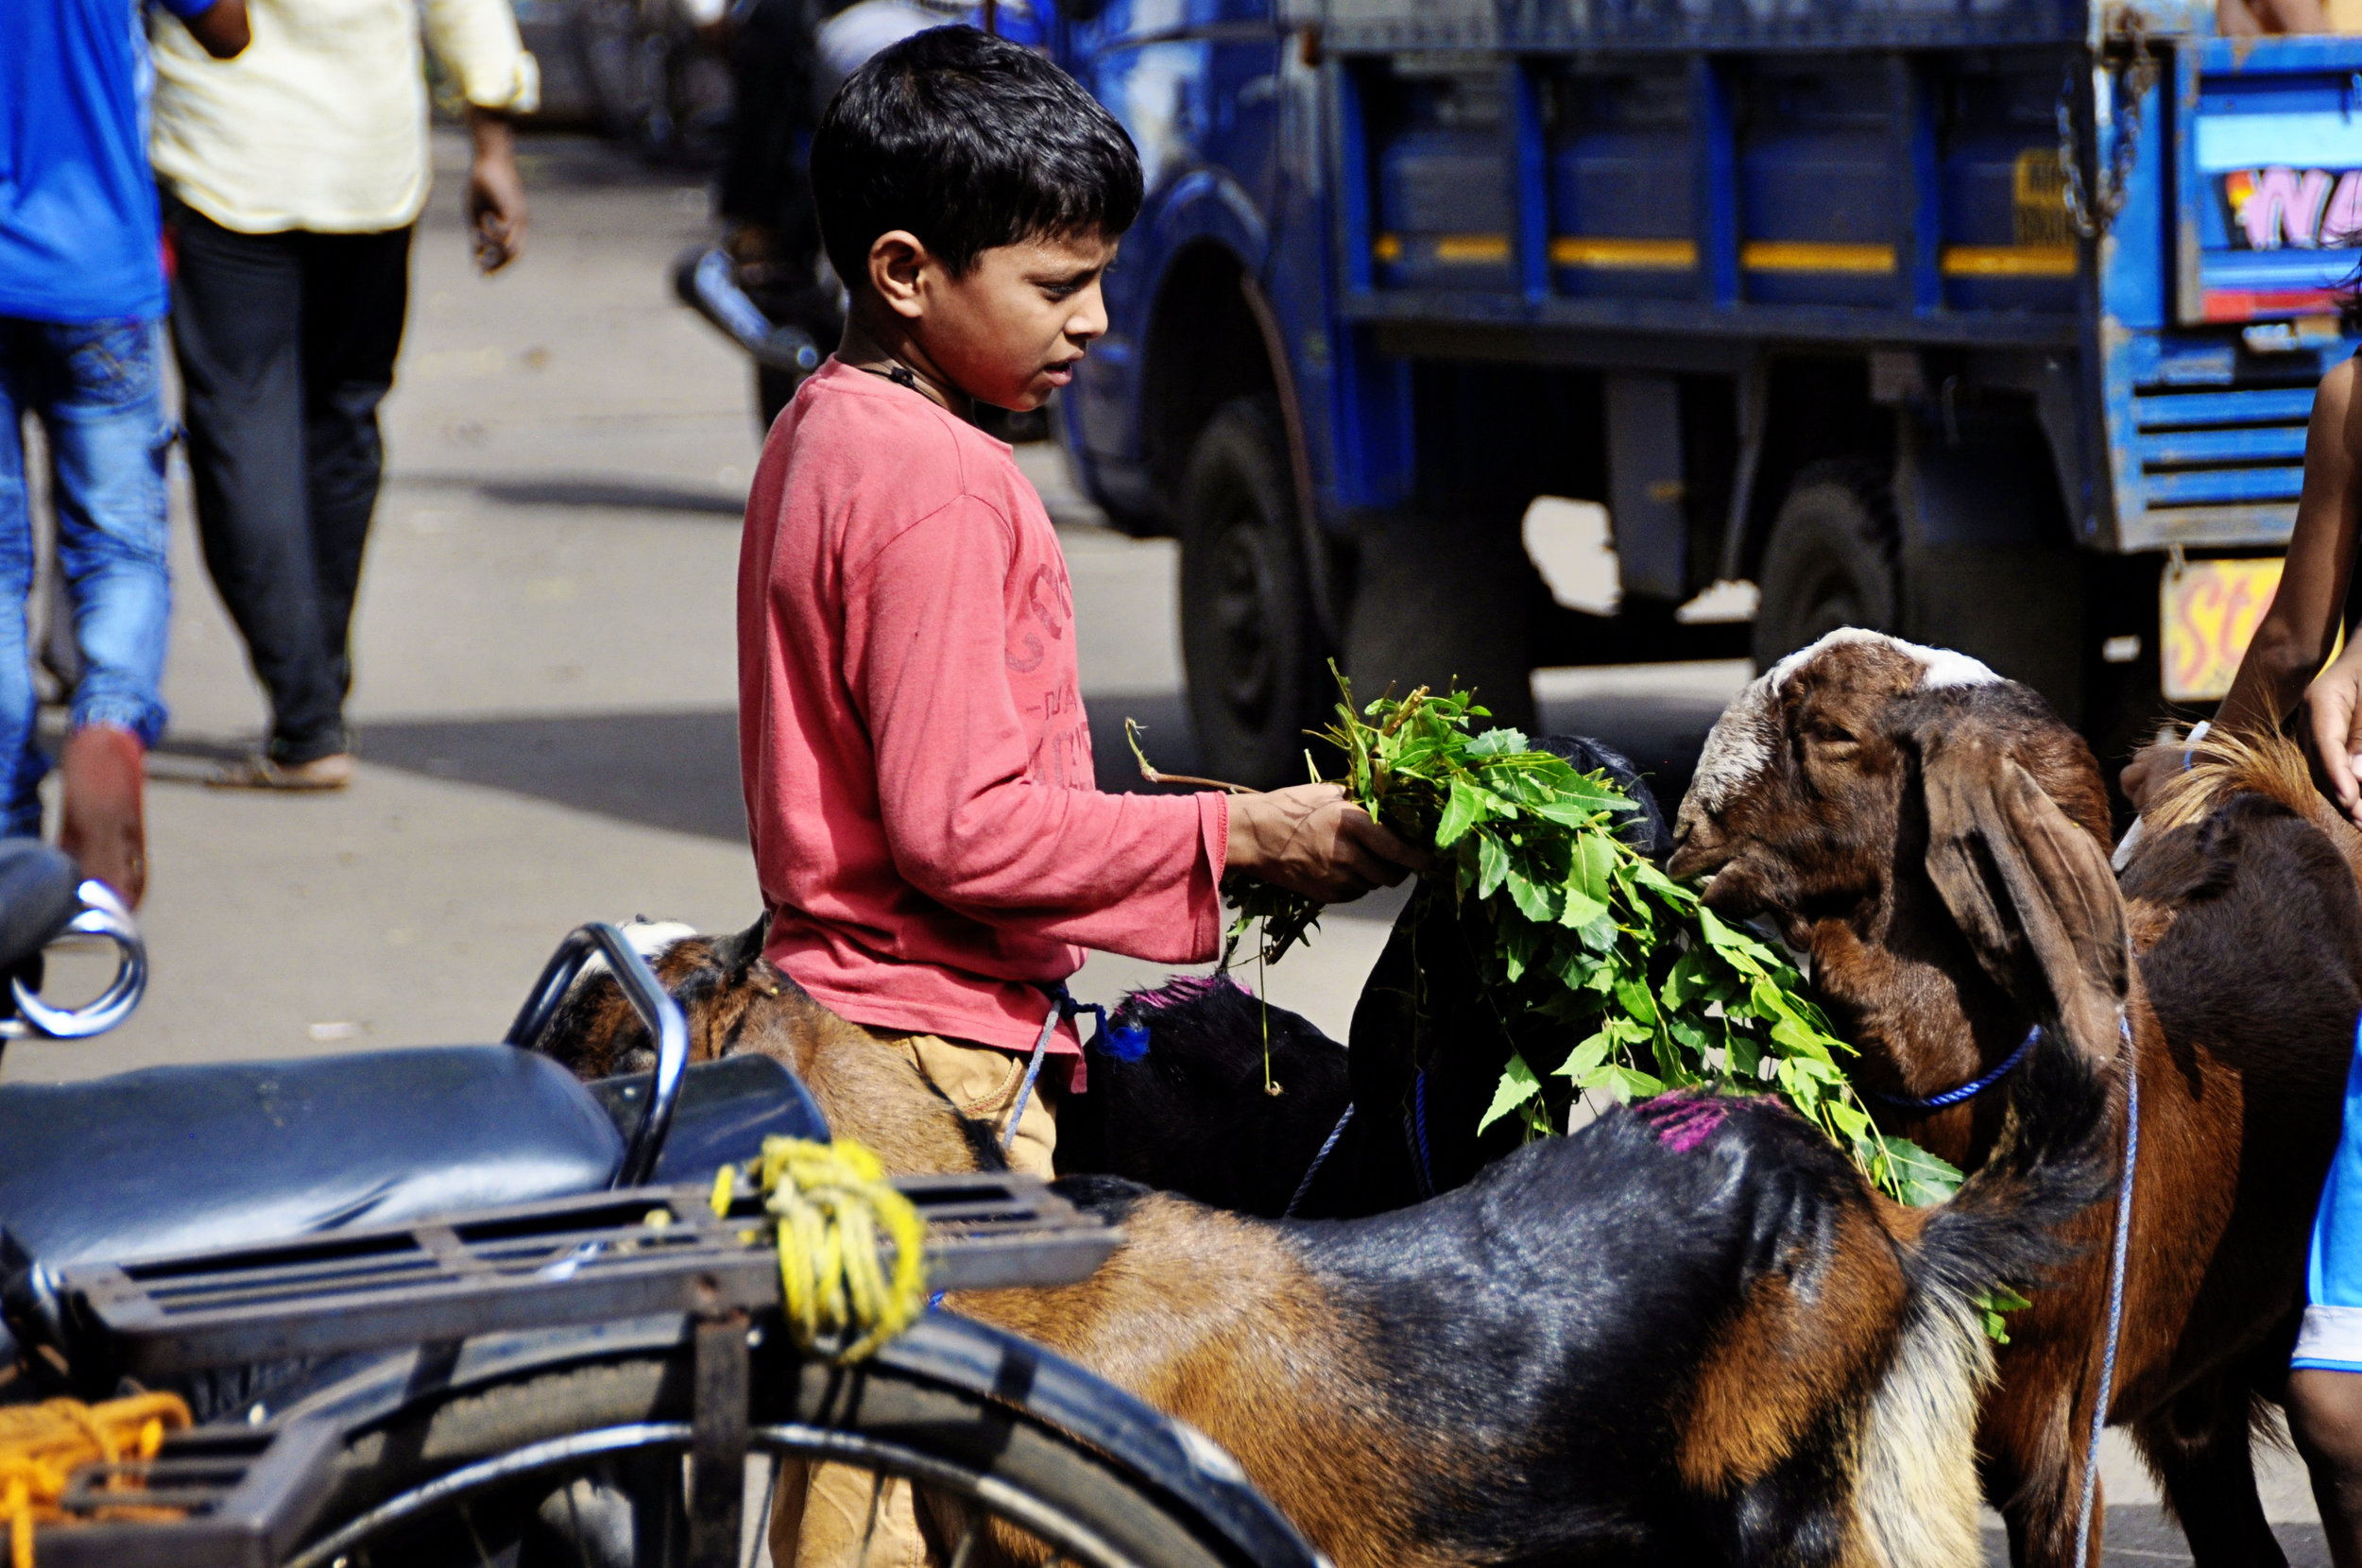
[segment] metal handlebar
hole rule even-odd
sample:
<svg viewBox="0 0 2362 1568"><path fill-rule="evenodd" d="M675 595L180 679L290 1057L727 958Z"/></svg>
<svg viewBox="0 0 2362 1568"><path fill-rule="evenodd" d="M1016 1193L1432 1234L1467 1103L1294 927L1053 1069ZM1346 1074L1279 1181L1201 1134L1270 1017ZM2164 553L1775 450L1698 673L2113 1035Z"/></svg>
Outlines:
<svg viewBox="0 0 2362 1568"><path fill-rule="evenodd" d="M144 943L131 914L110 887L95 878L81 881L76 893L82 906L52 943L77 934L109 939L116 946L118 967L106 988L94 999L77 1008L52 1008L20 978L10 978L10 988L18 1016L0 1020L0 1039L51 1038L82 1039L104 1033L121 1024L139 1005L147 980L147 960Z"/></svg>
<svg viewBox="0 0 2362 1568"><path fill-rule="evenodd" d="M630 1138L611 1187L643 1185L651 1180L676 1106L689 1054L689 1030L682 1011L664 990L643 958L614 925L593 922L574 929L556 950L504 1040L506 1045L532 1050L594 952L604 957L623 992L658 1046L658 1060L648 1104Z"/></svg>

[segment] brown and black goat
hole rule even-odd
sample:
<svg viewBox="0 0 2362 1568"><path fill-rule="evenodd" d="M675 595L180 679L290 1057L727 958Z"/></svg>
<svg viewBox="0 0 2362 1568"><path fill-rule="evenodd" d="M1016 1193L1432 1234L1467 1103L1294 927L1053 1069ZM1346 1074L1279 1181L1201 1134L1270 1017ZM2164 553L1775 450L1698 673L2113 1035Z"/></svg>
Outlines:
<svg viewBox="0 0 2362 1568"><path fill-rule="evenodd" d="M1107 1180L1077 1179L1064 1190L1124 1222L1129 1244L1087 1283L1057 1290L962 1295L955 1308L1035 1338L1205 1430L1237 1456L1258 1486L1344 1568L1511 1560L1926 1565L1978 1562L1971 1429L1991 1358L1972 1302L1994 1279L2037 1277L2057 1255L2050 1233L2104 1182L2100 1069L2063 1041L2034 1064L2020 1096L2037 1109L1954 1204L1907 1211L1876 1198L1820 1133L1770 1100L1672 1096L1519 1151L1435 1201L1364 1220L1269 1223ZM906 1065L819 1009L737 938L670 944L656 968L689 1001L700 1055L762 1049L803 1072L838 1131L878 1145L899 1169L971 1168L992 1151ZM548 1044L581 1071L628 1067L636 1035L603 985L590 985ZM2121 928L2078 931L2083 946L2123 945Z"/></svg>
<svg viewBox="0 0 2362 1568"><path fill-rule="evenodd" d="M1782 661L1744 691L1715 727L1677 821L1674 875L1710 874L1705 901L1725 915L1768 917L1803 956L1840 1033L1859 1046L1858 1083L1883 1096L1929 1098L2000 1066L2037 1023L2055 1023L2092 1050L2118 1031L2114 953L2091 952L2092 979L2054 1016L2031 970L2057 939L2051 911L2122 907L2136 956L2126 1012L2139 1074L2141 1131L2121 1348L2108 1419L2131 1428L2202 1565L2283 1562L2255 1494L2250 1426L2281 1384L2300 1306L2309 1220L2335 1144L2362 980L2362 901L2302 769L2211 769L2181 790L2117 886L2097 854L2108 844L2108 800L2092 753L2037 695L1962 656L1848 629ZM2099 1386L2112 1203L2078 1221L2079 1264L2014 1318L1978 1434L1987 1494L2005 1514L2020 1568L2071 1562L2087 1431ZM1988 1158L2005 1119L1994 1095L1942 1108L1878 1107L1881 1124L1973 1170ZM2120 1144L2125 1089L2119 1074L2110 1113Z"/></svg>

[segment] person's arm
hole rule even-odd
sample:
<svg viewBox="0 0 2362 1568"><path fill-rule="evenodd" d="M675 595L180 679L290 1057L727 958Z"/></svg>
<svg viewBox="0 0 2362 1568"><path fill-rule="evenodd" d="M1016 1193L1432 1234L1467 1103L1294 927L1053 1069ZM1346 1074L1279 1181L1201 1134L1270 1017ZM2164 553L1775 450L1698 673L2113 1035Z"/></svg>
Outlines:
<svg viewBox="0 0 2362 1568"><path fill-rule="evenodd" d="M244 51L251 37L246 0L212 0L211 4L196 11L181 14L181 19L192 35L210 56L217 60L232 59Z"/></svg>
<svg viewBox="0 0 2362 1568"><path fill-rule="evenodd" d="M467 196L467 210L473 253L479 269L488 274L498 271L521 255L529 221L526 198L515 160L513 133L506 114L472 105L469 116L473 146Z"/></svg>
<svg viewBox="0 0 2362 1568"><path fill-rule="evenodd" d="M2251 639L2215 722L2219 726L2251 733L2277 728L2302 699L2321 720L2332 692L2308 701L2307 689L2333 647L2339 629L2355 552L2358 507L2356 452L2362 450L2362 400L2355 397L2356 365L2349 358L2324 376L2315 401L2306 440L2302 489L2279 587ZM2353 698L2348 690L2334 740L2319 744L2321 764L2340 805L2351 813L2361 799L2345 725L2353 719ZM2182 767L2182 747L2165 744L2138 753L2122 776L2126 794L2139 807L2165 775Z"/></svg>
<svg viewBox="0 0 2362 1568"><path fill-rule="evenodd" d="M1335 788L1308 786L1262 796L1113 794L1040 780L1005 672L1009 639L1003 596L1012 554L1007 524L980 502L963 497L894 538L867 561L847 562L846 675L869 731L877 771L880 813L899 871L911 885L945 905L992 926L1163 963L1191 962L1211 954L1221 928L1217 883L1235 848L1255 873L1326 897L1348 896L1402 872L1379 869L1388 844L1407 862L1412 854L1364 816L1342 809Z"/></svg>
<svg viewBox="0 0 2362 1568"><path fill-rule="evenodd" d="M522 252L529 219L524 193L516 164L510 115L532 113L539 106L539 66L523 47L507 0L425 0L425 33L434 54L454 75L467 102L473 147L466 201L471 249L480 269L489 274L506 265Z"/></svg>

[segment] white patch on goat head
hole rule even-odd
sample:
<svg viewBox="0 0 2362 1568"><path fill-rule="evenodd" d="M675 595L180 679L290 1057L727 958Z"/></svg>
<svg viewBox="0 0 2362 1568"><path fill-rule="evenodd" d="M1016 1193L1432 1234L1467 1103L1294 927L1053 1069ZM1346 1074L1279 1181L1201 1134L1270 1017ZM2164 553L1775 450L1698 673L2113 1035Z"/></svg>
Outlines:
<svg viewBox="0 0 2362 1568"><path fill-rule="evenodd" d="M1926 647L1882 633L1848 626L1832 631L1809 646L1788 655L1740 692L1708 734L1684 810L1693 803L1704 812L1719 813L1746 783L1770 764L1781 739L1776 696L1793 673L1835 647L1872 643L1899 653L1918 663L1923 671L1915 690L1934 690L1996 684L2001 678L1978 660L1955 651Z"/></svg>
<svg viewBox="0 0 2362 1568"><path fill-rule="evenodd" d="M654 921L637 918L619 926L618 929L633 951L652 963L676 943L700 934L694 926L676 921ZM608 966L603 952L593 949L569 990L578 989L608 971Z"/></svg>
<svg viewBox="0 0 2362 1568"><path fill-rule="evenodd" d="M1717 721L1705 741L1681 814L1686 816L1693 806L1708 813L1718 813L1735 793L1770 763L1778 730L1772 682L1779 670L1750 682Z"/></svg>

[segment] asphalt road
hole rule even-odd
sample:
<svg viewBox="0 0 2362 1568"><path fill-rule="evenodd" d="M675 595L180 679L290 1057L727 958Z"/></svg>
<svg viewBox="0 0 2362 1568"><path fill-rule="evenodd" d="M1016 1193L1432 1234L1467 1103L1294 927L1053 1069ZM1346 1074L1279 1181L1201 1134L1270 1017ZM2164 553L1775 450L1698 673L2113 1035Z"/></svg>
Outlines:
<svg viewBox="0 0 2362 1568"><path fill-rule="evenodd" d="M535 223L526 258L498 279L470 269L458 210L461 143L438 141L440 180L417 244L411 326L385 419L389 463L358 611L354 703L364 766L350 793L315 799L215 793L196 783L212 762L255 744L265 714L241 649L196 555L183 476L175 483L177 589L168 739L153 762L148 930L155 979L137 1017L102 1041L9 1047L0 1078L58 1080L150 1065L497 1039L550 948L578 922L645 915L735 929L758 912L735 774L732 588L741 511L757 448L747 368L710 331L670 299L665 264L711 230L703 186L581 140L527 144ZM1083 680L1104 788L1134 783L1121 720L1140 719L1159 766L1190 772L1193 752L1180 692L1172 545L1110 533L1071 487L1053 448L1021 452L1059 522L1075 586ZM1538 673L1545 727L1599 734L1660 773L1669 809L1704 732L1747 669L1710 665ZM1341 1037L1399 898L1334 909L1309 947L1266 976L1267 994ZM2129 1451L2110 1452L2111 1562L2188 1560ZM2325 1562L2301 1470L2283 1458L2269 1468L2268 1500L2298 1562ZM1107 1001L1166 971L1101 954L1077 978L1078 995Z"/></svg>

